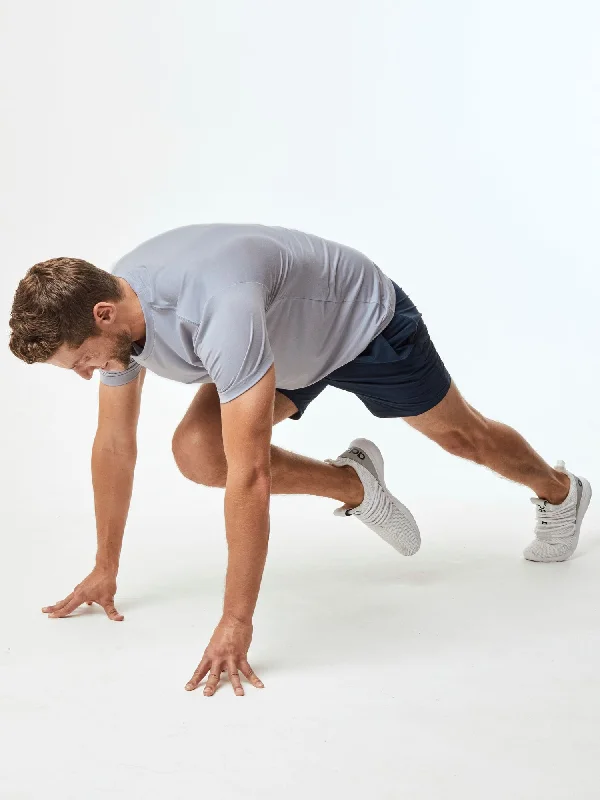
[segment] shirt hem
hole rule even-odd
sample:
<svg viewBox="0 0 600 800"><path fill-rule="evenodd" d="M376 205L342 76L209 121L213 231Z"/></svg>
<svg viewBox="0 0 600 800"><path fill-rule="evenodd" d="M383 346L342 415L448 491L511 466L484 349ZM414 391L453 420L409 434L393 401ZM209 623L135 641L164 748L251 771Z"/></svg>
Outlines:
<svg viewBox="0 0 600 800"><path fill-rule="evenodd" d="M263 377L274 362L274 358L271 358L269 362L260 370L247 377L245 380L230 389L223 392L218 392L220 401L222 405L238 397L253 386ZM228 396L233 393L232 397Z"/></svg>

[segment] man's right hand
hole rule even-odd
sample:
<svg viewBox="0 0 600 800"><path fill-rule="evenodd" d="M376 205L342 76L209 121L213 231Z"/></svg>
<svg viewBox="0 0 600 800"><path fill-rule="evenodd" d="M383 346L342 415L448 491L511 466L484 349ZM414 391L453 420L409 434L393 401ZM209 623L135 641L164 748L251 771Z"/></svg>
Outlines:
<svg viewBox="0 0 600 800"><path fill-rule="evenodd" d="M89 604L96 603L104 608L105 612L110 619L116 621L123 621L124 617L115 609L114 598L117 587L115 574L96 567L65 599L50 606L42 608L42 612L47 614L52 618L66 617L81 605L85 603Z"/></svg>

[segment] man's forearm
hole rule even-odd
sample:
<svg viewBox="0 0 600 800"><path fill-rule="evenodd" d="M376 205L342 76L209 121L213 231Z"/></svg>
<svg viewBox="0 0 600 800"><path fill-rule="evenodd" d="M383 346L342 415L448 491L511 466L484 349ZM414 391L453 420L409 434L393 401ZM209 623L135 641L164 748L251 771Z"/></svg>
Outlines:
<svg viewBox="0 0 600 800"><path fill-rule="evenodd" d="M247 622L252 619L258 596L267 553L270 528L270 517L269 513L271 481L268 475L249 481L237 476L228 476L225 492L225 522L228 546L228 562L223 615Z"/></svg>
<svg viewBox="0 0 600 800"><path fill-rule="evenodd" d="M96 439L93 444L91 463L97 533L97 548L96 565L115 573L118 571L119 561L123 537L131 499L137 452L134 447L124 451L116 450L105 442Z"/></svg>

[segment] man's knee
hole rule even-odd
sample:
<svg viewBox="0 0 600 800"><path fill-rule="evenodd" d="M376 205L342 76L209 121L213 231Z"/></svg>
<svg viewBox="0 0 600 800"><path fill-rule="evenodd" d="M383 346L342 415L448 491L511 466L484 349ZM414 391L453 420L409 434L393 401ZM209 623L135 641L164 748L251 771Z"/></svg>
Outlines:
<svg viewBox="0 0 600 800"><path fill-rule="evenodd" d="M225 486L227 470L225 457L221 447L211 444L201 433L180 425L175 431L172 441L172 450L175 461L181 473L190 480L203 485L215 487L221 487Z"/></svg>

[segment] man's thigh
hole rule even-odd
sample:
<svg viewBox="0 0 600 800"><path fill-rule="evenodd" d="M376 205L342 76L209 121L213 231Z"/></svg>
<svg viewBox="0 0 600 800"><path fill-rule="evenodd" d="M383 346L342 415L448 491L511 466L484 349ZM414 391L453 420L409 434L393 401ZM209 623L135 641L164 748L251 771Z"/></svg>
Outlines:
<svg viewBox="0 0 600 800"><path fill-rule="evenodd" d="M172 449L175 460L181 472L192 480L208 485L221 486L225 479L227 468L222 436L220 400L214 383L207 383L199 388L184 416L174 432L172 443ZM296 405L286 397L276 392L274 404L274 425L297 411Z"/></svg>
<svg viewBox="0 0 600 800"><path fill-rule="evenodd" d="M439 403L429 410L416 416L408 416L402 417L409 425L433 440L442 443L449 437L456 435L467 435L481 430L485 425L487 419L464 399L453 380L446 395Z"/></svg>
<svg viewBox="0 0 600 800"><path fill-rule="evenodd" d="M221 405L215 383L201 384L177 429L176 435L191 435L201 437L205 444L220 442L222 448ZM275 395L273 425L286 419L297 411L295 403L276 389Z"/></svg>

